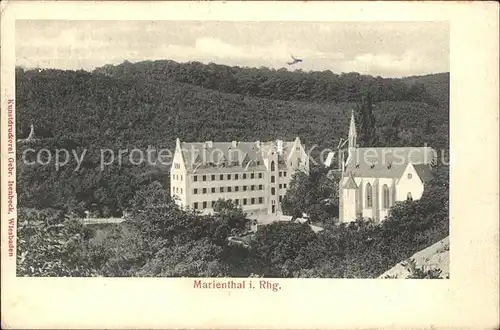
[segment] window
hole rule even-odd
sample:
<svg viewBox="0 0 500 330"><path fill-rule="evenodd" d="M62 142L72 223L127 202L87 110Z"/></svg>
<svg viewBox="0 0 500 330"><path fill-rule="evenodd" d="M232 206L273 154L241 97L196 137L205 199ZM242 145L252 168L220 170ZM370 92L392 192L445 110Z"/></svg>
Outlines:
<svg viewBox="0 0 500 330"><path fill-rule="evenodd" d="M235 180L238 180L239 176L238 174L235 174Z"/></svg>
<svg viewBox="0 0 500 330"><path fill-rule="evenodd" d="M195 202L193 205L193 207L195 210L198 209L198 202Z"/></svg>
<svg viewBox="0 0 500 330"><path fill-rule="evenodd" d="M243 205L246 205L247 204L247 200L245 197L243 200Z"/></svg>
<svg viewBox="0 0 500 330"><path fill-rule="evenodd" d="M245 172L243 175L243 179L246 179L247 176Z"/></svg>
<svg viewBox="0 0 500 330"><path fill-rule="evenodd" d="M215 175L211 175L211 181L215 181L216 180L216 176Z"/></svg>
<svg viewBox="0 0 500 330"><path fill-rule="evenodd" d="M279 172L279 177L282 177L282 172Z"/></svg>
<svg viewBox="0 0 500 330"><path fill-rule="evenodd" d="M183 193L183 189L181 187L180 189L180 193L182 194Z"/></svg>
<svg viewBox="0 0 500 330"><path fill-rule="evenodd" d="M259 189L258 187L259 190L263 190L263 185L259 185Z"/></svg>
<svg viewBox="0 0 500 330"><path fill-rule="evenodd" d="M282 189L282 184L279 184L279 189Z"/></svg>
<svg viewBox="0 0 500 330"><path fill-rule="evenodd" d="M366 207L369 208L373 206L372 201L372 187L370 183L367 183L366 188Z"/></svg>
<svg viewBox="0 0 500 330"><path fill-rule="evenodd" d="M263 178L263 174L261 173L259 173L258 176L259 179L262 179Z"/></svg>
<svg viewBox="0 0 500 330"><path fill-rule="evenodd" d="M282 196L279 196L279 202L282 202Z"/></svg>
<svg viewBox="0 0 500 330"><path fill-rule="evenodd" d="M259 204L263 204L263 197L259 197L258 202L259 200Z"/></svg>
<svg viewBox="0 0 500 330"><path fill-rule="evenodd" d="M179 163L175 163L174 166L175 169L180 169L180 164Z"/></svg>
<svg viewBox="0 0 500 330"><path fill-rule="evenodd" d="M243 186L243 191L247 191L247 186Z"/></svg>
<svg viewBox="0 0 500 330"><path fill-rule="evenodd" d="M211 189L211 193L215 193L216 190L213 186Z"/></svg>
<svg viewBox="0 0 500 330"><path fill-rule="evenodd" d="M271 189L271 194L274 195L275 195L275 189L273 186Z"/></svg>
<svg viewBox="0 0 500 330"><path fill-rule="evenodd" d="M235 192L238 192L239 190L239 186L235 186L234 189L235 187Z"/></svg>
<svg viewBox="0 0 500 330"><path fill-rule="evenodd" d="M298 145L296 148L296 151L300 151L300 147Z"/></svg>
<svg viewBox="0 0 500 330"><path fill-rule="evenodd" d="M181 174L180 176L180 180L182 181L183 180L183 176Z"/></svg>
<svg viewBox="0 0 500 330"><path fill-rule="evenodd" d="M232 192L232 187L227 187L227 192Z"/></svg>
<svg viewBox="0 0 500 330"><path fill-rule="evenodd" d="M203 194L206 194L207 192L207 188L203 188L202 191Z"/></svg>
<svg viewBox="0 0 500 330"><path fill-rule="evenodd" d="M383 203L383 208L385 209L389 208L390 203L389 199L390 195L389 194L389 190L388 186L384 184L382 190L383 198L382 205Z"/></svg>
<svg viewBox="0 0 500 330"><path fill-rule="evenodd" d="M220 193L224 193L224 187L220 187Z"/></svg>
<svg viewBox="0 0 500 330"><path fill-rule="evenodd" d="M259 166L260 165L260 161L256 161L256 165Z"/></svg>
<svg viewBox="0 0 500 330"><path fill-rule="evenodd" d="M221 174L219 179L222 181L224 178L225 177Z"/></svg>
<svg viewBox="0 0 500 330"><path fill-rule="evenodd" d="M196 174L195 176L194 174L193 179L194 182L198 181L198 178Z"/></svg>
<svg viewBox="0 0 500 330"><path fill-rule="evenodd" d="M287 189L285 188L287 188L287 184L285 182L283 185L283 188Z"/></svg>
<svg viewBox="0 0 500 330"><path fill-rule="evenodd" d="M411 192L408 192L407 196L407 200L409 201L413 201L412 195Z"/></svg>
<svg viewBox="0 0 500 330"><path fill-rule="evenodd" d="M231 176L229 173L227 176L227 180L231 180Z"/></svg>
<svg viewBox="0 0 500 330"><path fill-rule="evenodd" d="M251 185L251 191L254 191L255 189L255 185Z"/></svg>
<svg viewBox="0 0 500 330"><path fill-rule="evenodd" d="M235 205L239 205L239 199L235 199L234 201Z"/></svg>
<svg viewBox="0 0 500 330"><path fill-rule="evenodd" d="M407 179L412 179L412 174L410 173L408 173L407 177L409 178Z"/></svg>
<svg viewBox="0 0 500 330"><path fill-rule="evenodd" d="M177 187L175 189L177 194L179 192L179 188Z"/></svg>
<svg viewBox="0 0 500 330"><path fill-rule="evenodd" d="M254 173L251 173L250 175L250 179L254 179L255 177Z"/></svg>
<svg viewBox="0 0 500 330"><path fill-rule="evenodd" d="M276 170L275 166L275 162L273 160L271 163L271 171L275 171Z"/></svg>
<svg viewBox="0 0 500 330"><path fill-rule="evenodd" d="M251 200L250 204L255 204L255 198L251 198Z"/></svg>
<svg viewBox="0 0 500 330"><path fill-rule="evenodd" d="M207 203L205 200L202 205L204 210L205 209L207 208Z"/></svg>
<svg viewBox="0 0 500 330"><path fill-rule="evenodd" d="M203 175L202 177L202 181L206 181L207 179L206 175Z"/></svg>
<svg viewBox="0 0 500 330"><path fill-rule="evenodd" d="M211 201L211 207L213 208L215 205L215 201Z"/></svg>
<svg viewBox="0 0 500 330"><path fill-rule="evenodd" d="M271 176L271 183L275 183L275 176L273 176L275 175Z"/></svg>
<svg viewBox="0 0 500 330"><path fill-rule="evenodd" d="M286 177L287 176L287 172L285 172L287 171L283 172L283 176Z"/></svg>
<svg viewBox="0 0 500 330"><path fill-rule="evenodd" d="M195 188L193 191L193 194L198 194L198 189Z"/></svg>

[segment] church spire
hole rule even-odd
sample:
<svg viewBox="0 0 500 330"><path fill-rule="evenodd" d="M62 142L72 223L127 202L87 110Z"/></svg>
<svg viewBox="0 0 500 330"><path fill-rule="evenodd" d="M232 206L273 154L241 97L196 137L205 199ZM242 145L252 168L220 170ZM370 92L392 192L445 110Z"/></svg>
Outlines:
<svg viewBox="0 0 500 330"><path fill-rule="evenodd" d="M31 140L34 139L35 135L34 134L34 126L32 123L30 126L30 132L27 138L27 140Z"/></svg>
<svg viewBox="0 0 500 330"><path fill-rule="evenodd" d="M355 120L354 115L354 110L351 110L351 115L349 131L348 140L348 147L351 148L355 148L357 143L357 136Z"/></svg>

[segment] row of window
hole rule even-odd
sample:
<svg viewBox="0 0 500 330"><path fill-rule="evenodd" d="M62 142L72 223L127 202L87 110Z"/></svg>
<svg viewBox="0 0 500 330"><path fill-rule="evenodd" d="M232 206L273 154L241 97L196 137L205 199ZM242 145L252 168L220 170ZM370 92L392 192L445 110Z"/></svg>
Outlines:
<svg viewBox="0 0 500 330"><path fill-rule="evenodd" d="M210 193L215 193L217 192L222 193L229 192L227 193L234 192L239 192L240 190L240 186L236 186L232 187L231 186L227 187L219 187L219 189L218 189L214 187L210 188ZM248 191L263 190L265 186L261 185L252 185L250 186L241 186L241 191ZM193 194L205 194L209 193L209 188L194 188L193 190ZM284 188L286 189L287 188L287 184L279 184L280 189ZM273 186L271 189L272 190L272 194L274 195L275 189Z"/></svg>
<svg viewBox="0 0 500 330"><path fill-rule="evenodd" d="M183 193L183 189L178 187L172 187L172 192L174 193L178 193L182 194Z"/></svg>
<svg viewBox="0 0 500 330"><path fill-rule="evenodd" d="M382 188L382 207L387 210L390 206L390 191L388 186L384 184ZM372 187L370 183L367 183L365 193L366 191L366 195L365 208L369 208L373 207L372 191ZM409 191L407 195L407 200L411 201L412 199L413 201L412 195Z"/></svg>
<svg viewBox="0 0 500 330"><path fill-rule="evenodd" d="M242 174L229 174L225 175L223 174L217 175L211 174L213 175L195 175L193 176L193 180L194 182L203 181L208 181L210 177L210 181L215 181L232 180L247 179L247 178L251 179L255 179L255 175L256 173L250 173L248 176L246 172ZM279 172L279 177L285 177L287 176L287 172L285 171L283 172ZM262 179L263 177L263 173L257 173L257 178ZM182 177L181 175L181 179L182 181ZM274 176L272 176L273 180Z"/></svg>
<svg viewBox="0 0 500 330"><path fill-rule="evenodd" d="M264 199L263 197L259 197L257 198L243 198L241 201L241 205L249 205L262 204L264 203ZM193 205L193 209L198 210L201 205L201 209L206 209L208 206L209 201L205 201L201 202L194 202ZM240 200L238 199L234 199L233 201L235 205L240 205ZM210 203L212 209L215 205L216 201L212 201Z"/></svg>

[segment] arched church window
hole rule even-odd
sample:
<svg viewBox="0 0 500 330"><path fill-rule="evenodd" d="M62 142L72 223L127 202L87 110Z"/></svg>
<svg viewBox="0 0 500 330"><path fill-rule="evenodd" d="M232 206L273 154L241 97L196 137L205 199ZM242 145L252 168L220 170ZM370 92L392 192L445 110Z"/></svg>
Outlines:
<svg viewBox="0 0 500 330"><path fill-rule="evenodd" d="M413 201L412 195L411 192L408 192L407 196L407 200L409 201Z"/></svg>
<svg viewBox="0 0 500 330"><path fill-rule="evenodd" d="M389 190L388 186L384 184L383 187L383 208L387 209L388 207L389 209L390 201L390 197Z"/></svg>
<svg viewBox="0 0 500 330"><path fill-rule="evenodd" d="M275 163L273 160L271 163L271 171L275 171Z"/></svg>
<svg viewBox="0 0 500 330"><path fill-rule="evenodd" d="M373 203L372 202L372 187L370 183L367 183L366 188L366 207L368 208L372 207Z"/></svg>

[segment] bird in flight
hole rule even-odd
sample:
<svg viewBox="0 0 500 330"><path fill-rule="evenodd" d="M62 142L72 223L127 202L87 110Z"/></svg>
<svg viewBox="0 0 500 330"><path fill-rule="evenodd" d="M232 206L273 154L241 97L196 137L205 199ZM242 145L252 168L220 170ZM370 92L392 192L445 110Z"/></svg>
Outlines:
<svg viewBox="0 0 500 330"><path fill-rule="evenodd" d="M292 62L287 62L288 65L294 65L294 64L302 62L302 59L295 58L292 54L291 56L293 60Z"/></svg>

